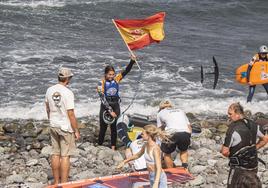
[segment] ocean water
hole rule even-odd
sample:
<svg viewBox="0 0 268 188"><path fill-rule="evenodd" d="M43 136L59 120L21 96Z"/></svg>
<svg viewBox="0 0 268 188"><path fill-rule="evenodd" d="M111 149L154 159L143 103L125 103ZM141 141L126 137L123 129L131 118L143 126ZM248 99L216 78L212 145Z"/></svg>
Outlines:
<svg viewBox="0 0 268 188"><path fill-rule="evenodd" d="M99 101L95 90L96 84L103 75L103 70L106 65L111 64L119 71L130 61L128 51L113 24L111 19L138 18L143 18L161 11L166 11L165 32L167 37L159 44L154 44L136 52L140 64L142 68L142 82L138 85L139 71L135 65L130 74L122 81L121 87L122 109L127 107L138 87L138 94L133 106L129 109L128 113L139 113L151 115L157 113L157 103L164 98L170 98L176 106L190 112L212 116L225 114L230 103L238 101L254 112L260 111L267 112L268 108L267 95L262 86L258 86L253 102L249 104L245 103L248 90L247 86L240 85L235 82L234 73L238 66L249 61L261 44L268 44L267 26L268 10L268 1L262 0L247 0L243 1L235 0L205 0L201 1L187 0L78 0L0 0L0 118L21 118L46 119L44 96L47 88L57 82L57 71L60 66L66 66L72 68L75 75L70 86L76 96L76 113L78 117L97 115L99 110ZM208 73L212 64L212 56L216 57L220 67L220 74L219 83L216 90L212 90L213 77L207 77L204 84L200 84L200 66L204 64Z"/></svg>

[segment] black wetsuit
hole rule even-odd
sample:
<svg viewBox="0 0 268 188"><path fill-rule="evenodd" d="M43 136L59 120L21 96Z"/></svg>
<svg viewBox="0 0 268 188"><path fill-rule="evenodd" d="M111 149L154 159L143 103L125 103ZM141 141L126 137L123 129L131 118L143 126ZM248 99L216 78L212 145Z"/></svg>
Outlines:
<svg viewBox="0 0 268 188"><path fill-rule="evenodd" d="M115 112L118 117L120 114L120 107L119 86L119 82L129 73L132 68L132 67L135 62L134 60L131 60L126 69L117 75L116 75L115 79L111 81L107 80L102 80L99 86L101 86L102 90L98 90L98 92L100 96L102 102L101 103L99 116L100 124L100 130L98 140L98 144L101 145L103 144L106 131L108 126L103 119L103 113L106 111L111 111ZM110 125L111 133L111 146L116 146L117 136L116 120ZM111 85L111 86L112 87L108 88L107 87Z"/></svg>
<svg viewBox="0 0 268 188"><path fill-rule="evenodd" d="M230 124L230 125L227 131L225 141L223 145L226 147L230 148L230 154L229 158L230 160L229 164L230 168L228 180L227 185L228 188L242 188L246 187L253 188L261 188L261 183L257 175L258 159L256 145L256 141L257 137L263 137L264 133L261 127L254 123L253 121L245 119L241 119Z"/></svg>

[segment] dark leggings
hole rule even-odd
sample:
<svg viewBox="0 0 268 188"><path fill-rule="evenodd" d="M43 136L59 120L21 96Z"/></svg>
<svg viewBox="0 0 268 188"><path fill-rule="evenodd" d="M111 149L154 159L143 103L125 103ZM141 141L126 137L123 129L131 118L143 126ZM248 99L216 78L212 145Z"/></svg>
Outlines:
<svg viewBox="0 0 268 188"><path fill-rule="evenodd" d="M251 85L253 86L249 86L249 93L247 98L247 102L251 102L255 91L256 85ZM268 83L265 84L263 84L263 86L265 89L268 95Z"/></svg>
<svg viewBox="0 0 268 188"><path fill-rule="evenodd" d="M105 109L104 105L101 104L99 116L100 122L100 130L98 140L98 144L101 145L102 145L104 141L105 135L108 125L104 122L103 117L103 113L105 110ZM116 120L114 123L110 125L111 135L111 146L116 146L117 136ZM120 107L119 103L110 103L112 104L108 104L112 107L113 111L117 114L118 117L120 114Z"/></svg>

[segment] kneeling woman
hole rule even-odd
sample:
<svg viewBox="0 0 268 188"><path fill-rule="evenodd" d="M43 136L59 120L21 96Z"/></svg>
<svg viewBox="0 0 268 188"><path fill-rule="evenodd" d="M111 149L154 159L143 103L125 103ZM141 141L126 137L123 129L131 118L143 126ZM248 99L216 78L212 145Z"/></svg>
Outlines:
<svg viewBox="0 0 268 188"><path fill-rule="evenodd" d="M105 73L104 77L99 83L97 89L97 91L100 97L101 101L100 114L99 112L100 122L100 130L98 140L98 144L101 145L103 144L105 135L107 128L108 125L110 125L111 133L111 146L115 151L117 136L116 123L116 119L120 114L120 107L119 86L119 82L129 73L132 68L133 65L136 61L136 57L132 56L129 64L124 71L120 72L119 74L115 75L115 69L111 66L107 66L105 69ZM111 121L106 121L105 116L108 120L110 119ZM108 115L109 117L106 116Z"/></svg>
<svg viewBox="0 0 268 188"><path fill-rule="evenodd" d="M147 168L149 172L149 176L150 184L152 188L167 188L167 177L165 173L162 168L161 161L161 153L160 148L156 143L156 139L160 139L163 141L168 141L168 138L165 132L153 125L146 125L143 132L142 133L142 137L145 142L146 140L146 143L138 153L127 159L121 162L118 166L119 170L121 168L127 163L131 161L135 160L139 158L144 154L145 160L146 160Z"/></svg>

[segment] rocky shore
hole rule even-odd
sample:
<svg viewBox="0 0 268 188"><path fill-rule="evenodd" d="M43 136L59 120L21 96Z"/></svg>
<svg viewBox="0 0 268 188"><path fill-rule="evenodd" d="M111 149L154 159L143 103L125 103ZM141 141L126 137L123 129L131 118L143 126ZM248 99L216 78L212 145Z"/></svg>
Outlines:
<svg viewBox="0 0 268 188"><path fill-rule="evenodd" d="M23 187L38 188L44 187L50 183L53 179L50 167L50 160L49 156L51 149L49 135L48 121L24 120L10 120L0 120L0 156L1 160L0 165L0 187ZM228 160L219 153L227 127L227 117L207 118L195 116L194 114L189 113L187 114L192 124L202 127L202 133L192 137L192 142L190 150L189 167L190 172L195 176L195 179L183 185L172 185L169 187L195 187L216 188L226 187L228 172ZM123 153L124 147L119 147L117 151L113 151L107 147L109 144L109 135L107 134L104 146L99 146L95 145L98 132L98 124L97 117L92 117L88 118L83 118L79 119L79 125L81 132L82 138L77 144L78 147L77 154L71 158L71 163L70 180L76 180L120 173L115 168L120 161L123 160ZM263 183L263 187L268 187L268 172L263 165L259 164L259 176ZM253 115L247 110L247 116L260 122L268 122L268 114L264 114L260 112ZM268 162L268 147L259 151L259 157ZM126 167L122 172L128 172L131 170Z"/></svg>

